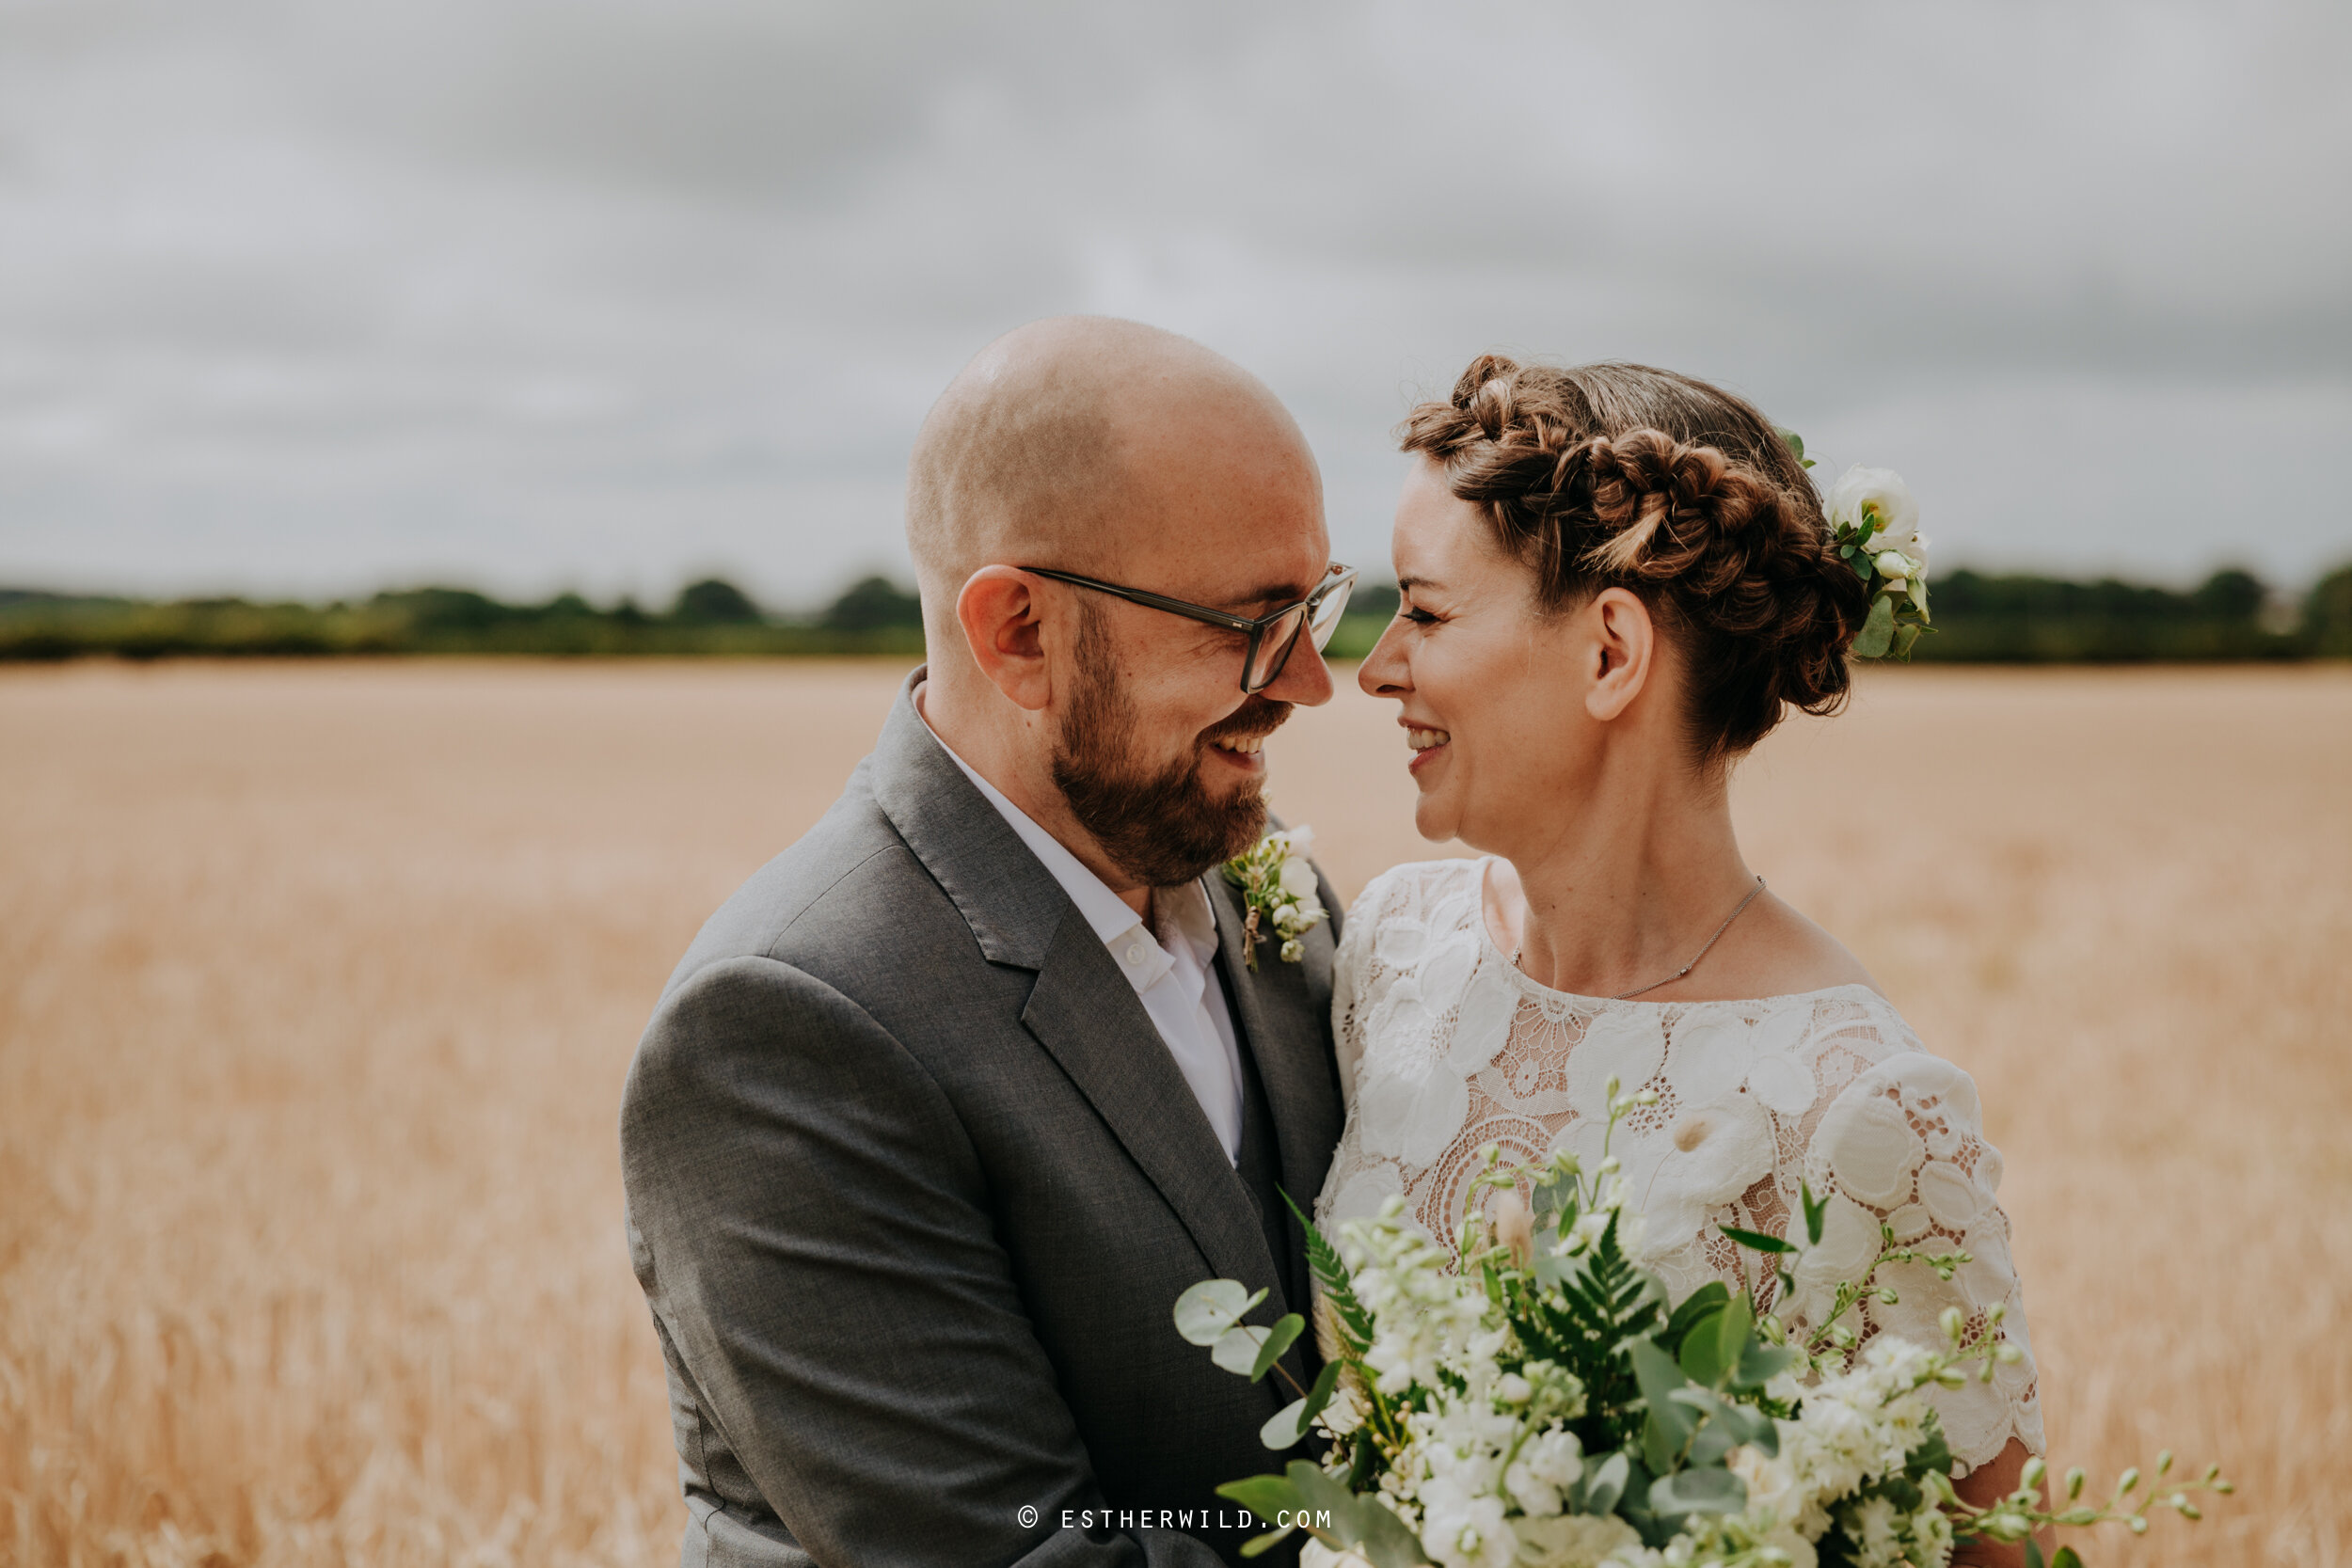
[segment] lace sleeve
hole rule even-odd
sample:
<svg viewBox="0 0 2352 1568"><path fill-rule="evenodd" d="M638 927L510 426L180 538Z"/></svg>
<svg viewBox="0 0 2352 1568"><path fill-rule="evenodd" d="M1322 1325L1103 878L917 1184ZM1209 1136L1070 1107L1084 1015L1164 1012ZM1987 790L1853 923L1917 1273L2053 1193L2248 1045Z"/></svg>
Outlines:
<svg viewBox="0 0 2352 1568"><path fill-rule="evenodd" d="M2037 1379L2019 1281L2011 1259L2010 1221L1995 1200L2002 1167L2000 1155L1984 1138L1977 1087L1964 1070L1914 1049L1887 1056L1858 1072L1821 1114L1804 1152L1804 1179L1829 1203L1821 1245L1808 1252L1798 1270L1791 1327L1815 1323L1828 1311L1836 1283L1860 1277L1878 1255L1882 1225L1891 1228L1897 1243L1932 1253L1966 1252L1972 1259L1947 1282L1918 1263L1892 1265L1879 1275L1899 1296L1893 1307L1870 1298L1850 1310L1849 1322L1864 1338L1888 1332L1926 1346L1944 1343L1939 1319L1947 1307L1957 1307L1973 1330L1999 1305L2009 1339L2026 1354L2023 1361L1997 1369L1990 1384L1972 1379L1961 1390L1929 1389L1962 1473L1992 1460L2015 1437L2036 1454L2044 1448Z"/></svg>

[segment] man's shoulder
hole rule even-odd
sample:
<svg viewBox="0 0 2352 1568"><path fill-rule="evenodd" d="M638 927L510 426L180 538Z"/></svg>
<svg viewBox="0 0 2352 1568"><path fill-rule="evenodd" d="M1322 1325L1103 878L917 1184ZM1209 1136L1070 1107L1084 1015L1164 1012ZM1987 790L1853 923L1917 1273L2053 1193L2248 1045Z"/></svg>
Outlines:
<svg viewBox="0 0 2352 1568"><path fill-rule="evenodd" d="M902 964L909 951L937 949L946 942L972 945L969 932L955 907L869 793L854 785L805 835L754 873L707 920L670 977L665 996L713 965L745 958L771 958L826 979L838 988L866 969L882 974Z"/></svg>

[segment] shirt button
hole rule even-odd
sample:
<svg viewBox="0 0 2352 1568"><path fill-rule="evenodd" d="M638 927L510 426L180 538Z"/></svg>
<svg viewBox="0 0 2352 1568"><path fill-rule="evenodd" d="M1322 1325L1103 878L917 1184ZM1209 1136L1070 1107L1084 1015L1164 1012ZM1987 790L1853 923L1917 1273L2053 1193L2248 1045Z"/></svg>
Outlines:
<svg viewBox="0 0 2352 1568"><path fill-rule="evenodd" d="M1131 966L1139 965L1144 961L1145 952L1143 945L1139 942L1130 943L1125 952L1125 959Z"/></svg>

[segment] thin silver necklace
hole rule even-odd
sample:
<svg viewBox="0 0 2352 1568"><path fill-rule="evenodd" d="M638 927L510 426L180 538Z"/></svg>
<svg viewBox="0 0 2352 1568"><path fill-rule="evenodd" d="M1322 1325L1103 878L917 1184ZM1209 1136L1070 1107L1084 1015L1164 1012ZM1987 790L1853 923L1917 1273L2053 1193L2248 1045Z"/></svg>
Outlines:
<svg viewBox="0 0 2352 1568"><path fill-rule="evenodd" d="M1687 976L1707 955L1738 918L1765 889L1765 879L1760 875L1756 878L1756 885L1731 912L1689 962L1674 974L1660 980L1613 996L1609 1000L1628 1000L1644 994ZM1510 958L1514 969L1519 968L1523 951L1523 947L1516 949Z"/></svg>

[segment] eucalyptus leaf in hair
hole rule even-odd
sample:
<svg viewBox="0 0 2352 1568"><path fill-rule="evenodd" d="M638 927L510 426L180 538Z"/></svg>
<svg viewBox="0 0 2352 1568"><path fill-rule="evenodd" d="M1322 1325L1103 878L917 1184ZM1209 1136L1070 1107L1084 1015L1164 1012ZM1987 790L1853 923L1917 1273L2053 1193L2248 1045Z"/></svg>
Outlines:
<svg viewBox="0 0 2352 1568"><path fill-rule="evenodd" d="M1804 441L1799 434L1790 428L1775 426L1774 431L1781 440L1788 447L1804 468L1808 470L1815 467L1815 462L1806 456Z"/></svg>

